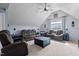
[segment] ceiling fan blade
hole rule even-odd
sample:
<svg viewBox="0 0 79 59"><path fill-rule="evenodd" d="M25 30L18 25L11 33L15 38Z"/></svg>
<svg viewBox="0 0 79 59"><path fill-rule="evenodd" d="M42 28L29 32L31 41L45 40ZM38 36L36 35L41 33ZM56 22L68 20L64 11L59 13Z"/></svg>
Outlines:
<svg viewBox="0 0 79 59"><path fill-rule="evenodd" d="M53 9L50 9L50 11L53 11Z"/></svg>
<svg viewBox="0 0 79 59"><path fill-rule="evenodd" d="M48 11L53 11L53 9L48 9Z"/></svg>
<svg viewBox="0 0 79 59"><path fill-rule="evenodd" d="M43 2L44 5L40 7L39 5L39 7L40 11L39 9L40 13L49 13L54 10L49 7L51 7L50 4L44 3Z"/></svg>
<svg viewBox="0 0 79 59"><path fill-rule="evenodd" d="M43 10L39 10L39 13L45 12Z"/></svg>
<svg viewBox="0 0 79 59"><path fill-rule="evenodd" d="M44 9L42 8L38 8L38 10Z"/></svg>
<svg viewBox="0 0 79 59"><path fill-rule="evenodd" d="M47 4L47 7L51 7L51 5L49 4Z"/></svg>

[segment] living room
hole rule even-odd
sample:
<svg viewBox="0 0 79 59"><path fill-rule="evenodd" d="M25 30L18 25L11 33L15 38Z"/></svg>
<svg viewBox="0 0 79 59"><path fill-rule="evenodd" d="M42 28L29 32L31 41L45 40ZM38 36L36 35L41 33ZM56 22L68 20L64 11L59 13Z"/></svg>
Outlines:
<svg viewBox="0 0 79 59"><path fill-rule="evenodd" d="M78 23L79 23L78 17L78 13L77 12L79 11L78 9L79 3L0 3L0 20L1 18L0 23L0 43L1 41L0 48L0 55L3 56L25 56L23 55L28 56L75 56L79 55L78 51L79 51L78 47L79 33L79 27ZM18 53L15 53L16 52Z"/></svg>

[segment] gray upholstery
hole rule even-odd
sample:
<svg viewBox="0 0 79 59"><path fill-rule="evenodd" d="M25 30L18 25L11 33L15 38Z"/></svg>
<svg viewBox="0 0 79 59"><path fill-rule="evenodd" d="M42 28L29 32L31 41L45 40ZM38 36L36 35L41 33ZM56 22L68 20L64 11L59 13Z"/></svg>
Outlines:
<svg viewBox="0 0 79 59"><path fill-rule="evenodd" d="M50 33L48 34L52 39L59 40L63 40L63 31L61 30L56 31L52 30L48 32Z"/></svg>
<svg viewBox="0 0 79 59"><path fill-rule="evenodd" d="M0 33L0 40L2 44L3 48L4 47L7 45L12 43L7 39L9 39L8 35L5 33Z"/></svg>
<svg viewBox="0 0 79 59"><path fill-rule="evenodd" d="M63 40L63 31L62 30L58 30L56 33L55 37L53 37L57 40Z"/></svg>
<svg viewBox="0 0 79 59"><path fill-rule="evenodd" d="M21 33L24 40L27 41L33 40L36 33L36 31L32 30L22 30Z"/></svg>
<svg viewBox="0 0 79 59"><path fill-rule="evenodd" d="M1 32L0 30L0 34L3 33L1 34L5 33L8 34L6 35L8 39L12 44L14 42L10 33L8 30L2 30ZM8 38L8 36L9 36L9 37Z"/></svg>
<svg viewBox="0 0 79 59"><path fill-rule="evenodd" d="M56 31L52 30L51 31L50 29L49 34L56 33Z"/></svg>
<svg viewBox="0 0 79 59"><path fill-rule="evenodd" d="M20 43L16 43L12 44L6 46L1 49L2 55L3 56L23 56L28 55L28 51L27 44L24 42Z"/></svg>
<svg viewBox="0 0 79 59"><path fill-rule="evenodd" d="M3 47L1 50L2 54L2 55L9 56L17 56L28 55L28 52L27 43L23 42L11 43L12 42L8 40L13 40L9 31L7 30L2 30L4 31L0 31L0 40Z"/></svg>
<svg viewBox="0 0 79 59"><path fill-rule="evenodd" d="M62 30L58 30L56 33L56 35L60 35L64 33L63 32Z"/></svg>
<svg viewBox="0 0 79 59"><path fill-rule="evenodd" d="M44 48L45 47L49 45L50 43L50 38L48 37L35 37L34 43Z"/></svg>

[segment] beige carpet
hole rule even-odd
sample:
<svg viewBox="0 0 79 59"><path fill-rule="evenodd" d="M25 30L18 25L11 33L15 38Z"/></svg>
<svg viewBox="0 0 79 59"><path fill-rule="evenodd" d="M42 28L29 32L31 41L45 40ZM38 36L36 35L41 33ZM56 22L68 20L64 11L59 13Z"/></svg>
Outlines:
<svg viewBox="0 0 79 59"><path fill-rule="evenodd" d="M65 41L61 42L59 42L57 41L51 40L51 44L44 48L42 48L39 46L34 44L34 41L30 41L28 42L29 56L79 56L79 49L77 45L77 42L73 41L75 42L71 41L63 42ZM2 47L0 43L0 45L0 50ZM0 53L1 55L1 50Z"/></svg>
<svg viewBox="0 0 79 59"><path fill-rule="evenodd" d="M52 40L51 39L51 44L44 48L42 48L39 46L34 44L34 41L30 41L28 42L29 56L79 56L79 49L77 43L75 45L72 41L70 42L71 41L67 42L69 41L65 42L60 42Z"/></svg>

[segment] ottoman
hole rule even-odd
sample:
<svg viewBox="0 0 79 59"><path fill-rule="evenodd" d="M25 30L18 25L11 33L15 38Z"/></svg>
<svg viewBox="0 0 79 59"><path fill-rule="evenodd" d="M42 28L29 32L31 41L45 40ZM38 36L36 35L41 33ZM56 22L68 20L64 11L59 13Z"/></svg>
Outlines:
<svg viewBox="0 0 79 59"><path fill-rule="evenodd" d="M44 48L45 47L50 44L50 38L48 37L35 37L34 42L35 44L40 46Z"/></svg>

